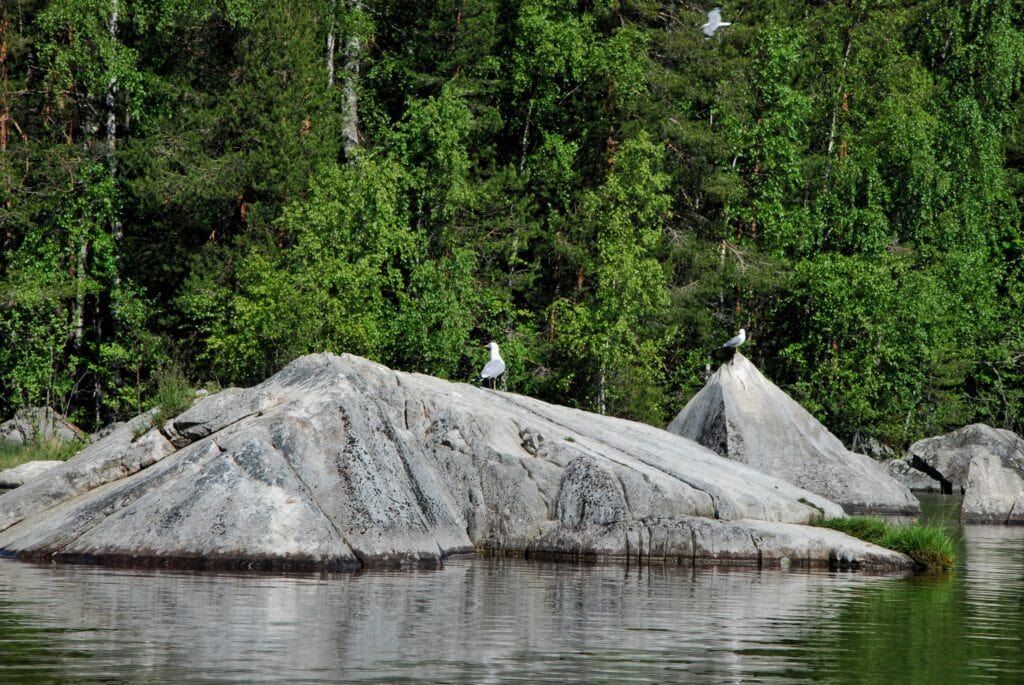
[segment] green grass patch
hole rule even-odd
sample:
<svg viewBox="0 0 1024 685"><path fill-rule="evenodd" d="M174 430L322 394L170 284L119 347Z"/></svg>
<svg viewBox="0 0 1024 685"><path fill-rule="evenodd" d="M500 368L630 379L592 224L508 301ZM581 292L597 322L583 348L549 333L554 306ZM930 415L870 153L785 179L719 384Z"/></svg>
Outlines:
<svg viewBox="0 0 1024 685"><path fill-rule="evenodd" d="M17 444L5 442L0 442L0 470L11 468L30 461L43 460L56 460L65 461L79 451L84 446L82 441L63 442L44 440L32 441L25 444Z"/></svg>
<svg viewBox="0 0 1024 685"><path fill-rule="evenodd" d="M956 559L955 545L953 540L945 529L939 526L920 524L897 524L873 517L856 516L847 518L832 518L817 523L816 525L840 531L871 543L906 554L914 560L919 569L934 571L950 569L955 565Z"/></svg>

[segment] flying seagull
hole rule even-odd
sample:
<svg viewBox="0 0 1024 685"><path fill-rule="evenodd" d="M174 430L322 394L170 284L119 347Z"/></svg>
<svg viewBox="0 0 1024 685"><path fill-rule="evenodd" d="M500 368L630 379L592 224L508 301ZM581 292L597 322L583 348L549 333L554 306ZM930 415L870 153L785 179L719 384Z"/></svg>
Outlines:
<svg viewBox="0 0 1024 685"><path fill-rule="evenodd" d="M493 388L496 379L505 373L506 367L505 363L500 356L498 344L492 341L486 345L490 351L490 359L481 371L479 381L491 379Z"/></svg>
<svg viewBox="0 0 1024 685"><path fill-rule="evenodd" d="M745 329L741 328L736 336L732 338L722 345L722 348L736 348L743 344L746 340L746 336Z"/></svg>
<svg viewBox="0 0 1024 685"><path fill-rule="evenodd" d="M707 13L708 21L701 27L706 38L711 38L719 27L730 26L732 22L723 22L721 19L721 7L716 7Z"/></svg>

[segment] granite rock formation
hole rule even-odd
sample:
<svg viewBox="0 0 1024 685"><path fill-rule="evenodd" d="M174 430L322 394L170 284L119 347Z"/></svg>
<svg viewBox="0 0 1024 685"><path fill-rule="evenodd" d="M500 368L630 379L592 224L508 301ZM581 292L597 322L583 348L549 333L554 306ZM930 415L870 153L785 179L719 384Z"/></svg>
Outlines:
<svg viewBox="0 0 1024 685"><path fill-rule="evenodd" d="M920 510L919 503L906 487L893 479L879 463L864 455L852 452L807 411L769 380L742 354L736 353L731 361L722 365L668 426L668 431L696 441L719 454L827 498L841 505L848 514L916 515Z"/></svg>
<svg viewBox="0 0 1024 685"><path fill-rule="evenodd" d="M842 508L825 498L718 455L693 442L646 425L547 404L530 398L393 370L358 357L321 354L300 358L260 385L208 395L165 426L149 427L150 416L116 429L46 476L0 496L0 554L28 559L210 568L345 569L368 565L435 565L448 555L467 552L679 563L734 563L911 568L909 558L831 531L803 525L823 516L842 516Z"/></svg>

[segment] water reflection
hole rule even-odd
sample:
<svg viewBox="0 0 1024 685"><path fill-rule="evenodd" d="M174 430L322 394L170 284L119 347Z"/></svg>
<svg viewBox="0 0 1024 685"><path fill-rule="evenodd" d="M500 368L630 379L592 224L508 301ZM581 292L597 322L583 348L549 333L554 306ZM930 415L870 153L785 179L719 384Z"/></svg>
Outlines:
<svg viewBox="0 0 1024 685"><path fill-rule="evenodd" d="M1024 612L1024 531L1020 527L972 526L964 526L964 538L967 556L963 577L965 621L971 630L966 634L969 656L968 664L972 673L1006 681L1021 682L1023 670L1021 617Z"/></svg>
<svg viewBox="0 0 1024 685"><path fill-rule="evenodd" d="M39 567L10 562L0 564L4 602L0 614L38 632L36 644L60 644L61 654L45 656L84 681L98 680L118 666L147 674L142 680L236 679L295 682L344 680L378 682L438 680L472 682L522 680L663 680L673 671L733 680L752 674L783 674L798 666L785 659L795 646L813 638L816 620L833 622L843 607L836 595L886 580L850 574L839 576L666 568L586 567L504 560L456 560L441 572L383 573L323 577L223 576L122 572L83 567ZM45 633L60 625L63 633Z"/></svg>
<svg viewBox="0 0 1024 685"><path fill-rule="evenodd" d="M136 572L69 566L39 566L0 561L0 682L596 682L662 682L692 680L719 682L938 682L1024 679L1024 658L1019 643L1024 612L1024 528L971 528L964 531L965 566L948 576L876 577L861 574L547 564L497 559L457 559L439 571L362 573L353 575L269 576Z"/></svg>

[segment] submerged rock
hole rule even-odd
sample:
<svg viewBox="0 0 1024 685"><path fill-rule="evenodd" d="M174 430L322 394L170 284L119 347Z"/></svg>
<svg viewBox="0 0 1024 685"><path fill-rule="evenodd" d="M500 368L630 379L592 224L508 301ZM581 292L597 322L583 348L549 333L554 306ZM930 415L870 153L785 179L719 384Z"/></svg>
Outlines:
<svg viewBox="0 0 1024 685"><path fill-rule="evenodd" d="M141 426L116 430L66 462L47 488L35 481L0 497L0 554L22 558L197 567L352 568L364 565L437 564L447 555L475 550L493 553L694 563L782 563L910 568L909 558L829 531L802 525L823 516L841 516L843 509L829 500L717 455L691 441L645 425L551 405L529 398L392 370L358 357L321 354L301 358L258 386L210 395L160 429Z"/></svg>
<svg viewBox="0 0 1024 685"><path fill-rule="evenodd" d="M732 361L722 365L668 426L668 431L695 440L725 457L743 463L838 503L850 514L916 515L921 506L907 488L895 480L876 462L867 456L851 452L813 416L760 373L746 357L736 352Z"/></svg>
<svg viewBox="0 0 1024 685"><path fill-rule="evenodd" d="M926 470L941 481L944 493L963 493L961 520L966 523L999 523L1024 524L1024 438L1010 431L991 427L984 424L972 424L947 434L922 440L910 446L909 453L917 468Z"/></svg>

